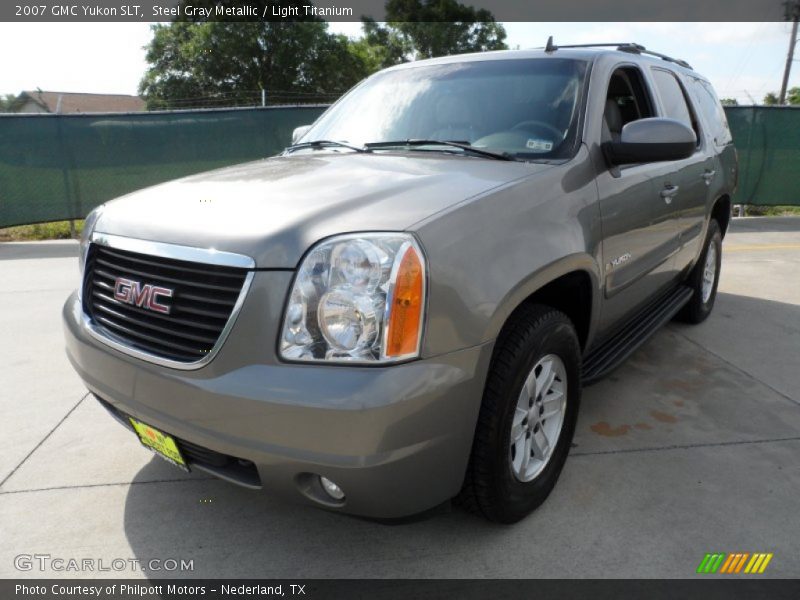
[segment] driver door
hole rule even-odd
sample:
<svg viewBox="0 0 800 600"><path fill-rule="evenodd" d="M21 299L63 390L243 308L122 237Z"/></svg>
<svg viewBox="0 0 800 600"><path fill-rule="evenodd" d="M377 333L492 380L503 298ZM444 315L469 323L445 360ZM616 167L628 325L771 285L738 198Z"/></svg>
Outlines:
<svg viewBox="0 0 800 600"><path fill-rule="evenodd" d="M675 223L676 211L673 199L678 186L672 179L673 167L668 163L643 163L603 169L597 177L603 232L603 281L605 304L600 325L601 332L612 328L667 286L676 276L674 257L680 247L679 234ZM614 70L609 82L603 122L602 140L617 139L624 125L636 119L656 116L654 102L645 78L637 66L625 65Z"/></svg>

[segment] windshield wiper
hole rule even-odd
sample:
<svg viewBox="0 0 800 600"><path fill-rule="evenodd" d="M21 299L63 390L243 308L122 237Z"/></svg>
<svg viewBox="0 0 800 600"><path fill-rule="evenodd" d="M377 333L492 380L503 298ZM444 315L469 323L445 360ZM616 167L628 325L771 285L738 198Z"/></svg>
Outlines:
<svg viewBox="0 0 800 600"><path fill-rule="evenodd" d="M371 152L369 148L354 145L344 142L329 140L313 140L315 141L304 142L288 146L285 150L285 152L291 152L295 150L306 148L318 149L327 146L336 146L350 149L360 153Z"/></svg>
<svg viewBox="0 0 800 600"><path fill-rule="evenodd" d="M468 142L461 142L437 140L425 139L410 139L406 140L375 142L363 144L366 149L397 147L407 147L437 145L442 145L461 149L465 152L497 160L510 161L516 161L517 159L506 153L500 153L482 149L471 146Z"/></svg>

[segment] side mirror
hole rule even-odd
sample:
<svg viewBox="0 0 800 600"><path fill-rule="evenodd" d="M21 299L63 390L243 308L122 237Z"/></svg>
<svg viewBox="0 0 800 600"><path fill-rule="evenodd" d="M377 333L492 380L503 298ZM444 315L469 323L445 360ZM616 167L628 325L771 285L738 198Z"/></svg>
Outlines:
<svg viewBox="0 0 800 600"><path fill-rule="evenodd" d="M697 139L693 130L681 122L671 118L645 118L628 123L622 129L619 142L604 142L602 147L608 161L613 165L636 163L679 160L691 156L695 151Z"/></svg>
<svg viewBox="0 0 800 600"><path fill-rule="evenodd" d="M306 125L297 127L293 130L292 139L292 144L296 144L305 134L311 127L311 125Z"/></svg>

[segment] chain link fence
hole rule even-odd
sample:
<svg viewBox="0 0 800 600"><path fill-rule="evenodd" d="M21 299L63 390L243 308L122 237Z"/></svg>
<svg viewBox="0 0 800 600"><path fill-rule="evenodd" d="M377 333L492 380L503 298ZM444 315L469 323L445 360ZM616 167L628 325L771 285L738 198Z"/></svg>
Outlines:
<svg viewBox="0 0 800 600"><path fill-rule="evenodd" d="M274 155L288 145L294 128L314 121L327 106L307 105L241 109L174 111L116 114L47 115L0 115L0 228L23 224L82 218L94 207L110 199L147 186L202 171Z"/></svg>
<svg viewBox="0 0 800 600"><path fill-rule="evenodd" d="M108 200L143 187L198 172L273 155L290 143L292 129L313 122L327 106L319 104L255 108L166 111L124 114L42 115L0 115L0 227L51 221L82 218L94 207ZM800 108L774 107L725 107L739 156L740 180L734 203L750 205L800 205Z"/></svg>
<svg viewBox="0 0 800 600"><path fill-rule="evenodd" d="M295 106L308 105L328 105L336 101L346 90L338 91L316 92L272 89L266 90L238 90L234 92L220 92L213 95L207 95L196 97L186 97L171 99L154 99L149 101L149 110L175 110L244 107L250 108L270 106L268 107L291 105Z"/></svg>
<svg viewBox="0 0 800 600"><path fill-rule="evenodd" d="M727 106L725 110L738 154L740 170L738 188L733 200L734 204L767 206L786 205L800 206L800 107L772 106Z"/></svg>

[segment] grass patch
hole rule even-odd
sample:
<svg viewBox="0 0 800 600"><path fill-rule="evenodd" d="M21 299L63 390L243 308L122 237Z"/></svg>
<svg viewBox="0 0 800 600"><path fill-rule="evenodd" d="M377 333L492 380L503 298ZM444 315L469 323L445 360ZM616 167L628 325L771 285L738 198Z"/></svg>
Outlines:
<svg viewBox="0 0 800 600"><path fill-rule="evenodd" d="M31 225L24 225L0 229L0 241L33 241L63 239L71 239L70 221L57 221L55 222L43 223ZM76 235L80 235L84 222L83 220L74 220L74 226Z"/></svg>
<svg viewBox="0 0 800 600"><path fill-rule="evenodd" d="M745 216L796 216L800 215L800 206L765 206L747 205L745 208Z"/></svg>

